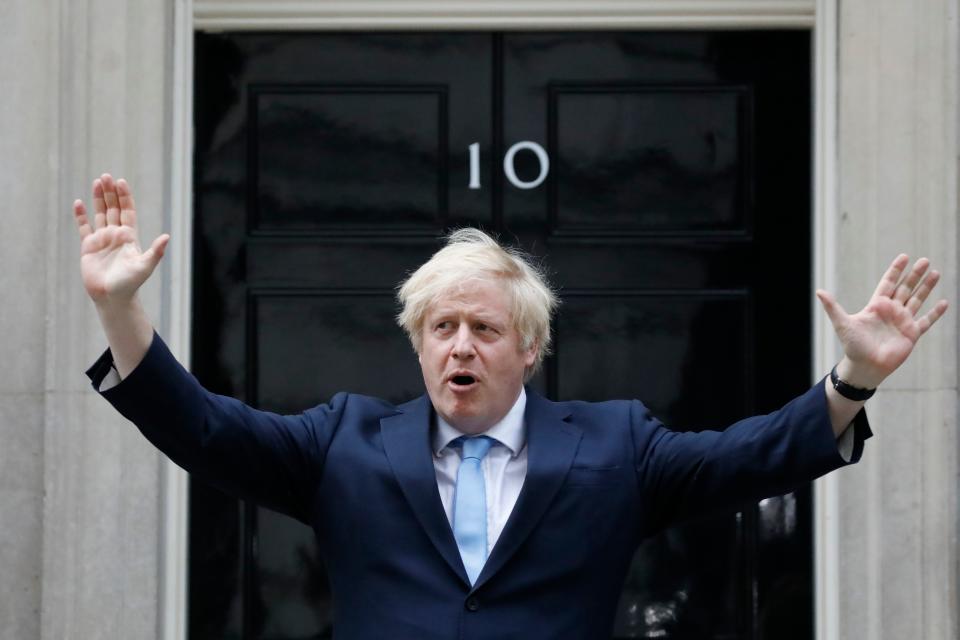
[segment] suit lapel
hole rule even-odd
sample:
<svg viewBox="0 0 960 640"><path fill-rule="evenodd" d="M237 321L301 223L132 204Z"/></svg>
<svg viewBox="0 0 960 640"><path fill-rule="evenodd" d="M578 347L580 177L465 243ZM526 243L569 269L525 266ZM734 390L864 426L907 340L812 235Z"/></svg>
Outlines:
<svg viewBox="0 0 960 640"><path fill-rule="evenodd" d="M418 520L437 550L458 576L469 585L462 561L439 495L430 439L431 405L427 395L398 407L402 413L381 419L381 432L384 449L389 462L404 495L410 504Z"/></svg>
<svg viewBox="0 0 960 640"><path fill-rule="evenodd" d="M525 417L527 431L528 465L523 487L509 518L473 589L478 588L503 566L523 543L540 520L565 479L582 437L582 429L565 421L569 413L560 411L555 404L528 389Z"/></svg>

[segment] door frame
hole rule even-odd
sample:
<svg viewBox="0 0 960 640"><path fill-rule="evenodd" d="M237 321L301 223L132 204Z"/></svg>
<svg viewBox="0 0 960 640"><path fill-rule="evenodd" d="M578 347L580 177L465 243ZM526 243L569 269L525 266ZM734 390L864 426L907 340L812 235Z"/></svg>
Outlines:
<svg viewBox="0 0 960 640"><path fill-rule="evenodd" d="M530 30L799 28L813 30L813 237L812 284L836 291L838 210L837 149L838 0L604 0L587 4L565 0L489 0L485 2L465 0L303 0L281 3L259 0L173 0L173 49L169 103L165 106L170 122L169 229L181 249L170 251L162 297L163 324L172 353L182 362L189 362L191 324L193 140L193 40L195 31L250 30ZM186 640L188 569L188 477L183 471L165 459L161 481L162 520L160 582L160 639ZM834 473L815 482L814 563L816 640L840 640L839 582L839 483ZM811 302L814 381L835 362L840 355L827 317Z"/></svg>

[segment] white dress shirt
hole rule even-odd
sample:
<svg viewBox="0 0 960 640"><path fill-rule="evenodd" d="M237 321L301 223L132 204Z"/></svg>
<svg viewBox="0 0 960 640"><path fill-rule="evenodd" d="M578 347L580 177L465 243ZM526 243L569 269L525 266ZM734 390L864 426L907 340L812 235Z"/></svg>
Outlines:
<svg viewBox="0 0 960 640"><path fill-rule="evenodd" d="M523 485L527 470L526 430L524 420L526 400L525 391L521 388L518 398L504 418L482 434L493 439L494 444L481 462L485 480L487 515L487 550L489 555L500 535L514 507ZM455 487L461 458L460 450L447 446L454 440L464 435L438 415L433 436L434 463L439 492L448 521L452 524Z"/></svg>

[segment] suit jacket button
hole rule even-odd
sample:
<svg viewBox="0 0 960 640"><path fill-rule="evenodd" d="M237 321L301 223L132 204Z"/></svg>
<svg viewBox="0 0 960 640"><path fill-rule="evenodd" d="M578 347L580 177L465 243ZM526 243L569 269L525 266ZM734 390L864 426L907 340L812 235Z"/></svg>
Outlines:
<svg viewBox="0 0 960 640"><path fill-rule="evenodd" d="M468 611L474 612L480 609L480 605L479 600L475 597L471 597L466 600L465 606Z"/></svg>

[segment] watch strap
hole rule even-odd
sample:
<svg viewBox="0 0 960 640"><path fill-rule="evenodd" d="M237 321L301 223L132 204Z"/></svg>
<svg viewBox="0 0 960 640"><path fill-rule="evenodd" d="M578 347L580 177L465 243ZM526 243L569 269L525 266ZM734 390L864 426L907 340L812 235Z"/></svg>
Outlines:
<svg viewBox="0 0 960 640"><path fill-rule="evenodd" d="M837 372L837 368L835 364L830 373L830 381L834 388L841 396L854 401L865 401L874 395L876 388L871 389L867 389L855 387L840 379Z"/></svg>

